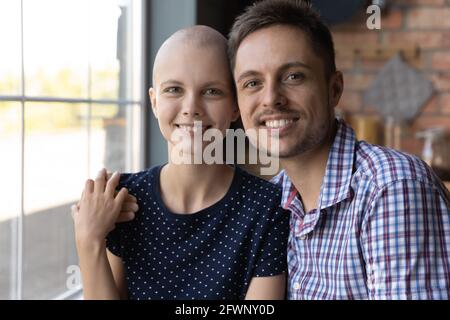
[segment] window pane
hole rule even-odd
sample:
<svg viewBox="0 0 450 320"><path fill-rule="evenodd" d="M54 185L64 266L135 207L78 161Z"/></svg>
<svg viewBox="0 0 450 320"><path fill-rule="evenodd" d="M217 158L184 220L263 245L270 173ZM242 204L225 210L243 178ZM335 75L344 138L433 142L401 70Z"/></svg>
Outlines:
<svg viewBox="0 0 450 320"><path fill-rule="evenodd" d="M142 22L140 18L142 12L139 1L122 0L118 1L106 0L94 0L89 2L90 6L90 37L91 89L92 99L108 99L131 100L137 101L141 99L140 95L135 93L140 90L141 60L141 32Z"/></svg>
<svg viewBox="0 0 450 320"><path fill-rule="evenodd" d="M112 172L117 170L121 172L137 171L140 167L139 163L141 152L140 147L141 135L141 109L139 105L128 105L124 106L112 105L93 105L91 111L92 115L91 128L91 144L90 151L91 166L90 168L91 176L95 176L98 170L104 167Z"/></svg>
<svg viewBox="0 0 450 320"><path fill-rule="evenodd" d="M3 44L1 51L2 58L0 60L0 95L17 95L21 93L21 42L20 25L21 21L20 10L20 1L14 0L2 0L0 3L0 43Z"/></svg>
<svg viewBox="0 0 450 320"><path fill-rule="evenodd" d="M116 1L106 0L94 0L89 3L90 15L90 29L89 38L91 49L90 62L91 60L91 72L92 98L97 99L118 99L119 95L120 68L121 64L119 60L117 43L118 37L118 22L122 11Z"/></svg>
<svg viewBox="0 0 450 320"><path fill-rule="evenodd" d="M76 265L78 261L74 243L73 224L70 213L70 206L80 197L88 169L88 149L87 118L88 106L83 104L37 103L26 103L25 108L25 150L24 203L25 219L24 223L23 292L23 299L45 299L52 298L68 289L66 285L67 277L67 268L71 265Z"/></svg>
<svg viewBox="0 0 450 320"><path fill-rule="evenodd" d="M89 30L88 0L23 0L24 32L25 94L31 95L86 98L88 94L88 70L89 52L88 48Z"/></svg>
<svg viewBox="0 0 450 320"><path fill-rule="evenodd" d="M2 199L2 205L0 213L0 299L8 299L15 298L15 283L14 279L17 274L17 267L16 263L17 259L17 219L20 215L21 195L21 104L13 102L0 102L0 148L3 152L0 158L0 167L2 171L2 180L6 182L0 184L0 192Z"/></svg>

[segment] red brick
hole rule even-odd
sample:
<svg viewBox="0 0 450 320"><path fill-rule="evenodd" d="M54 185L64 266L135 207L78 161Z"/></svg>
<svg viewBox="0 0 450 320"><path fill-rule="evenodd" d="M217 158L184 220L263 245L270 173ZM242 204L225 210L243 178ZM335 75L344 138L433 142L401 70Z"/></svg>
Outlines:
<svg viewBox="0 0 450 320"><path fill-rule="evenodd" d="M370 84L373 80L374 76L373 74L361 73L354 74L352 73L346 73L348 74L344 74L344 85L345 89L356 90L363 90L367 89Z"/></svg>
<svg viewBox="0 0 450 320"><path fill-rule="evenodd" d="M402 145L401 151L421 157L423 146L423 141L420 139L415 137L415 132L406 128L403 130L408 132L404 132L404 135L401 140L401 147Z"/></svg>
<svg viewBox="0 0 450 320"><path fill-rule="evenodd" d="M416 118L414 122L412 124L412 129L415 131L423 130L429 128L438 126L446 128L447 131L450 131L450 117L448 116L428 116L424 115L417 118Z"/></svg>
<svg viewBox="0 0 450 320"><path fill-rule="evenodd" d="M381 30L388 29L397 29L401 27L403 23L403 20L404 16L402 11L398 9L393 9L389 11L387 15L382 15L381 18Z"/></svg>
<svg viewBox="0 0 450 320"><path fill-rule="evenodd" d="M414 8L407 11L407 26L410 28L435 29L441 29L450 28L450 10L449 6L444 8Z"/></svg>
<svg viewBox="0 0 450 320"><path fill-rule="evenodd" d="M440 109L439 106L440 99L439 98L437 95L435 95L426 102L425 106L423 106L419 115L434 115L438 114Z"/></svg>
<svg viewBox="0 0 450 320"><path fill-rule="evenodd" d="M395 4L398 5L398 4L410 6L424 5L431 6L440 6L444 5L446 0L395 0Z"/></svg>
<svg viewBox="0 0 450 320"><path fill-rule="evenodd" d="M450 47L450 31L445 31L441 32L435 31L412 31L392 32L388 31L382 33L382 37L383 43L386 43L387 45L404 46L412 46L416 45L422 49L433 49L445 47Z"/></svg>
<svg viewBox="0 0 450 320"><path fill-rule="evenodd" d="M348 71L353 69L354 67L354 60L350 58L337 58L336 61L336 68L341 71Z"/></svg>
<svg viewBox="0 0 450 320"><path fill-rule="evenodd" d="M355 113L360 111L362 106L362 98L360 93L344 89L344 92L342 96L338 105L339 109L340 109L345 112L350 113Z"/></svg>
<svg viewBox="0 0 450 320"><path fill-rule="evenodd" d="M441 95L441 111L442 113L450 116L450 93L446 93ZM450 122L450 119L449 120Z"/></svg>
<svg viewBox="0 0 450 320"><path fill-rule="evenodd" d="M438 70L442 71L446 70L450 70L450 50L445 50L447 51L441 51L437 52L432 55L432 67L434 70Z"/></svg>
<svg viewBox="0 0 450 320"><path fill-rule="evenodd" d="M368 30L364 32L359 31L355 32L344 32L338 31L332 32L333 36L334 43L337 50L341 47L342 49L349 45L355 46L359 45L364 48L369 43L373 44L377 43L378 39L378 33Z"/></svg>
<svg viewBox="0 0 450 320"><path fill-rule="evenodd" d="M450 90L450 73L433 73L435 74L427 75L427 77L433 81L434 88L439 91L443 91Z"/></svg>

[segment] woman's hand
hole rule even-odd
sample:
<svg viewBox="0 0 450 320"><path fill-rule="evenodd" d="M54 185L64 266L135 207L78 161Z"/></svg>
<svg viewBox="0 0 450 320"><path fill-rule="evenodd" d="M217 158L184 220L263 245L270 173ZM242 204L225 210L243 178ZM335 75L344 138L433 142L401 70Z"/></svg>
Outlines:
<svg viewBox="0 0 450 320"><path fill-rule="evenodd" d="M108 181L107 179L106 170L102 169L98 174L95 180L87 179L79 205L79 209L76 208L73 216L74 220L77 245L94 244L98 244L103 242L107 234L114 229L125 200L128 196L128 192L126 188L122 188L114 198L115 190L119 182L120 174L116 171ZM128 212L129 215L134 213Z"/></svg>

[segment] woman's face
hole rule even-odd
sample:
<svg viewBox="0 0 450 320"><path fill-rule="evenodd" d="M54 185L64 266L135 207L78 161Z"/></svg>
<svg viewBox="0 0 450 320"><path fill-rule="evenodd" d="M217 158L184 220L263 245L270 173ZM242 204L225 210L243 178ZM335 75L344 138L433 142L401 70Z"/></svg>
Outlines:
<svg viewBox="0 0 450 320"><path fill-rule="evenodd" d="M231 76L225 53L211 45L199 48L187 43L180 43L177 50L172 50L159 59L154 74L154 87L149 91L154 113L158 120L161 132L169 145L169 150L175 146L185 152L192 152L194 133L201 131L203 135L207 129L218 129L223 135L230 125L238 116L238 110L233 89ZM180 142L179 137L184 137ZM204 142L202 148L206 147Z"/></svg>

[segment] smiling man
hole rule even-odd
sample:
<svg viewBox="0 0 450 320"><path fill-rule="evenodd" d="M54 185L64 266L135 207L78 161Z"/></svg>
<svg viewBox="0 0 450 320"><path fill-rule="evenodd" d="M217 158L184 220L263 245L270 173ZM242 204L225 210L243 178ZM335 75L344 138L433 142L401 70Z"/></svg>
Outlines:
<svg viewBox="0 0 450 320"><path fill-rule="evenodd" d="M335 118L334 109L338 103L344 87L342 73L336 70L332 37L328 29L306 1L286 0L264 0L250 7L236 20L230 33L229 54L235 80L241 117L246 130L253 129L265 131L278 137L280 162L283 169L272 181L283 187L282 206L291 212L291 227L288 248L289 280L288 295L290 299L450 299L450 208L449 193L430 168L417 158L397 151L356 140L354 131L341 120Z"/></svg>

